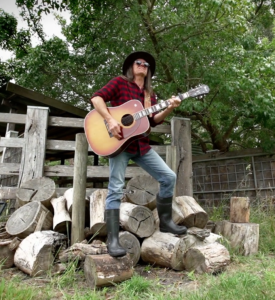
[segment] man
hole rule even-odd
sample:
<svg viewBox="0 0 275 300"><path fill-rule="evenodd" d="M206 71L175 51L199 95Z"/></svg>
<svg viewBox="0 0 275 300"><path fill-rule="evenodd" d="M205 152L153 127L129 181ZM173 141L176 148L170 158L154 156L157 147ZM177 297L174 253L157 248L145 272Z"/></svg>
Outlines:
<svg viewBox="0 0 275 300"><path fill-rule="evenodd" d="M159 182L160 188L157 198L157 207L160 223L160 231L178 234L182 234L186 233L186 227L176 225L172 219L172 201L174 188L176 180L176 174L170 169L159 155L150 147L148 137L142 137L134 141L122 152L116 156L109 159L110 175L108 189L108 194L106 200L106 212L105 214L107 226L107 246L110 255L115 257L124 256L127 252L119 243L119 216L121 199L123 196L123 190L125 183L125 170L130 159L135 162ZM151 78L155 71L155 58L150 54L144 51L132 52L125 60L122 68L123 76L115 77L102 88L93 94L91 101L96 111L104 118L107 123L107 127L114 138L122 139L121 126L110 114L105 103L110 102L112 106L118 106L130 100L136 99L140 101L146 108L157 104L156 98L151 87ZM152 113L148 118L152 127L162 123L165 118L173 111L174 107L178 107L180 103L174 96L170 100L170 104L164 111Z"/></svg>

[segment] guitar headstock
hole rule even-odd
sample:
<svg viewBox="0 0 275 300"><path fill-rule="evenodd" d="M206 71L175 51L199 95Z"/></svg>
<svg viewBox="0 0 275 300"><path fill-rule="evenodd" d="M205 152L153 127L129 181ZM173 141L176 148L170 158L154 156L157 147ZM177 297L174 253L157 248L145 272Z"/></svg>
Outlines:
<svg viewBox="0 0 275 300"><path fill-rule="evenodd" d="M188 91L188 96L191 97L200 97L205 95L209 93L209 89L210 90L208 86L203 84L204 85L199 85L199 86Z"/></svg>

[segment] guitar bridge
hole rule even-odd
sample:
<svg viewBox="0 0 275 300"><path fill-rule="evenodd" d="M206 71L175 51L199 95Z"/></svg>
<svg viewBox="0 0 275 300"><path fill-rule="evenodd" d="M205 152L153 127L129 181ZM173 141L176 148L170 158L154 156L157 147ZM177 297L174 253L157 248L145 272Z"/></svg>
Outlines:
<svg viewBox="0 0 275 300"><path fill-rule="evenodd" d="M104 118L104 122L108 133L110 137L113 137L113 134L110 132L108 124L106 120Z"/></svg>

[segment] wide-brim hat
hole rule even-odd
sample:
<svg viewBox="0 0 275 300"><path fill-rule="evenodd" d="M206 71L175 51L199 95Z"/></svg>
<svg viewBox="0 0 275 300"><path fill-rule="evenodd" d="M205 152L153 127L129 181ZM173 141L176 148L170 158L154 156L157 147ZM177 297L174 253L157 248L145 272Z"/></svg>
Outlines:
<svg viewBox="0 0 275 300"><path fill-rule="evenodd" d="M133 64L135 60L139 59L143 59L150 64L151 75L153 76L153 73L154 75L156 65L154 57L149 53L148 52L140 51L136 51L138 52L134 52L129 55L128 56L124 61L122 71L123 71L123 75L126 75L126 73L129 67Z"/></svg>

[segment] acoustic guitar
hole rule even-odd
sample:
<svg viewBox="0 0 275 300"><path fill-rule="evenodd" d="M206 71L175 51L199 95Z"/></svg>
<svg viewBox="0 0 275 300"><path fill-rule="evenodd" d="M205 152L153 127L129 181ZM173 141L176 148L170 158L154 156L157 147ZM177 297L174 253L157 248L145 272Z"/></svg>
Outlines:
<svg viewBox="0 0 275 300"><path fill-rule="evenodd" d="M170 104L169 100L163 101L155 105L145 109L139 100L129 100L128 102L116 107L108 107L109 112L112 116L120 125L122 138L119 140L112 135L108 128L108 125L105 119L94 109L87 114L84 121L84 128L87 140L94 153L95 153L101 156L114 157L123 151L132 141L149 135L150 131L150 125L147 116L153 113L161 110L169 106ZM198 97L209 93L209 87L206 85L201 85L193 89L192 89L187 92L182 94L178 94L177 98L182 101L183 100L190 97Z"/></svg>

